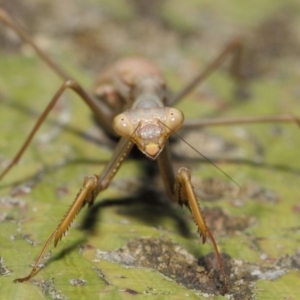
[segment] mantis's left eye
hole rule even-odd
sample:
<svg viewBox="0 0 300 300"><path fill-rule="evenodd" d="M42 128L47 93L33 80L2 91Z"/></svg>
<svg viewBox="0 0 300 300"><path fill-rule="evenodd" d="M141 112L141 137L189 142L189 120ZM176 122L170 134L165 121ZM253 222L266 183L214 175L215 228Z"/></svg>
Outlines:
<svg viewBox="0 0 300 300"><path fill-rule="evenodd" d="M118 115L113 119L113 123L112 126L116 133L123 137L130 138L134 132L135 129L134 126L125 113L122 113Z"/></svg>
<svg viewBox="0 0 300 300"><path fill-rule="evenodd" d="M182 125L184 121L184 117L183 113L179 110L175 108L169 108L168 111L166 118L165 124L170 130L174 132L178 130Z"/></svg>

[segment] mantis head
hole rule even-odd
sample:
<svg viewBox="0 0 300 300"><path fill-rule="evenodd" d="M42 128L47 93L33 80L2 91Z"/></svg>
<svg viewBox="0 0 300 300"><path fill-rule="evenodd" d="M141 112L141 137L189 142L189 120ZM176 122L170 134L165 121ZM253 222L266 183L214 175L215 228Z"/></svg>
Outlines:
<svg viewBox="0 0 300 300"><path fill-rule="evenodd" d="M116 116L113 121L113 127L117 134L130 140L137 145L138 148L148 157L154 160L158 157L170 135L182 126L184 119L183 113L179 109L168 107L156 107L154 108L137 108L128 110Z"/></svg>

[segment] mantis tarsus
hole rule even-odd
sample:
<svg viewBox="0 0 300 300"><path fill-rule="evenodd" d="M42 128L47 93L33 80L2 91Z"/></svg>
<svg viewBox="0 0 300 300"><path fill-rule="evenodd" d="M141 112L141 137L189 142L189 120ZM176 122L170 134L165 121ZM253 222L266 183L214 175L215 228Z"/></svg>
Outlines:
<svg viewBox="0 0 300 300"><path fill-rule="evenodd" d="M34 275L43 256L53 237L55 246L67 230L76 215L86 203L91 206L99 193L108 187L111 181L134 144L150 159L157 160L168 195L173 201L189 207L204 243L208 235L211 240L223 275L224 283L222 294L226 293L229 284L223 263L213 236L206 224L191 183L190 171L186 168L180 168L176 176L173 171L168 142L169 136L183 126L191 127L262 122L296 122L299 126L299 119L289 115L281 115L227 119L215 119L186 121L183 125L183 115L181 111L172 107L191 91L222 63L229 54L233 55L231 74L235 79L240 80L239 68L241 57L241 44L238 39L229 43L215 60L210 64L184 88L173 95L167 88L161 72L158 67L144 59L124 59L109 67L100 74L96 81L93 93L89 93L60 67L50 59L12 19L4 10L0 9L0 20L15 31L23 40L32 46L37 53L64 81L62 85L38 119L33 129L15 157L0 175L0 179L17 163L31 141L36 132L60 97L66 89L72 89L84 100L94 113L98 121L108 134L122 136L111 158L99 177L95 175L85 177L83 185L67 213L57 228L48 239L40 255L28 276L16 279L15 282L20 282L28 280Z"/></svg>

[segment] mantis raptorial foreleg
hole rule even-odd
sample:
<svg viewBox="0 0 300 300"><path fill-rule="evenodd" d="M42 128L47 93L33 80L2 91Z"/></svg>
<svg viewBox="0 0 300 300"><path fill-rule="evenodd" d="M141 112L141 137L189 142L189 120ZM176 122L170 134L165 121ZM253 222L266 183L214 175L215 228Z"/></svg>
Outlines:
<svg viewBox="0 0 300 300"><path fill-rule="evenodd" d="M198 228L199 233L202 238L202 242L205 243L208 235L212 243L220 266L224 281L223 294L226 293L228 286L228 279L226 274L224 265L216 243L214 238L211 232L207 226L199 204L192 185L191 180L191 174L189 169L184 167L179 168L176 177L172 165L169 144L166 144L158 159L158 163L165 187L168 194L171 199L178 204L187 206L190 210L192 214L194 221Z"/></svg>
<svg viewBox="0 0 300 300"><path fill-rule="evenodd" d="M16 282L21 282L29 280L35 273L37 271L39 264L43 257L49 245L54 237L54 246L56 246L68 229L70 225L76 216L85 205L91 206L94 202L98 194L109 186L110 183L117 171L120 167L125 158L133 147L133 144L123 137L119 142L117 146L113 155L102 172L100 176L94 175L85 177L82 187L75 198L74 202L72 204L56 229L51 235L48 239L43 248L30 273L26 276L22 278L18 278L13 281Z"/></svg>

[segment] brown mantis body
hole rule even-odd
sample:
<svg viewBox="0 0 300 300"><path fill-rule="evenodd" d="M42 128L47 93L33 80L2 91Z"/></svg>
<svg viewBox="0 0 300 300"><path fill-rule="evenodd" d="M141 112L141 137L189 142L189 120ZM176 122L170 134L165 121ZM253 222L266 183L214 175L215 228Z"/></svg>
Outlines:
<svg viewBox="0 0 300 300"><path fill-rule="evenodd" d="M259 122L295 122L299 125L299 120L293 116L283 115L215 120L198 120L187 122L183 125L183 113L172 106L186 95L220 65L228 54L235 54L232 65L231 72L235 78L239 80L239 71L241 48L240 42L236 40L228 44L218 57L201 73L183 89L174 95L167 89L165 81L160 70L153 64L143 59L124 59L109 67L100 74L96 81L92 94L86 92L83 88L36 46L23 30L16 25L5 11L0 9L0 20L17 32L22 39L33 47L36 51L64 81L62 85L39 118L30 134L17 154L12 161L0 175L0 180L20 158L32 139L34 135L54 105L66 89L70 88L78 94L94 112L98 121L110 135L119 134L121 138L111 158L99 176L95 175L85 177L83 184L73 203L57 228L51 235L45 244L34 266L28 276L16 279L15 282L21 282L29 280L35 273L41 260L53 238L55 247L65 233L78 212L87 204L91 206L100 192L107 188L127 155L135 144L150 159L157 160L168 196L175 202L189 207L204 244L208 235L212 243L223 275L224 283L222 294L226 293L228 286L228 280L223 263L213 236L206 224L196 197L191 181L191 175L189 169L181 167L175 175L172 165L168 137L182 126L192 127L197 126Z"/></svg>

